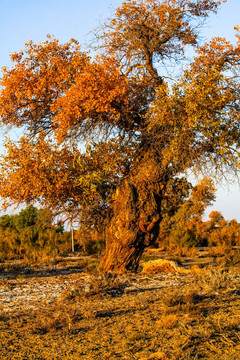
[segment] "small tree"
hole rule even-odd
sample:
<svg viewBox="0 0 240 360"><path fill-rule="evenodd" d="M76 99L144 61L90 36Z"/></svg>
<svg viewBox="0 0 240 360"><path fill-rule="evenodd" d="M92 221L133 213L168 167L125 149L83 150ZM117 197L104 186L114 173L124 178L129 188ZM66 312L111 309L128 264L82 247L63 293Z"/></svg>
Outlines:
<svg viewBox="0 0 240 360"><path fill-rule="evenodd" d="M181 197L181 201L177 200L174 212L168 210L172 208L167 205L165 214L163 215L163 219L160 225L160 230L159 245L163 242L169 247L174 249L175 248L189 247L201 244L204 240L206 241L205 237L204 224L202 220L202 217L206 209L215 199L215 189L212 180L204 178L198 185L189 190L188 198Z"/></svg>
<svg viewBox="0 0 240 360"><path fill-rule="evenodd" d="M240 224L234 219L229 221L225 220L221 213L217 211L212 211L209 215L210 220L207 222L208 230L208 234L209 232L208 238L209 246L219 246L223 248L230 248L239 244L240 232Z"/></svg>
<svg viewBox="0 0 240 360"><path fill-rule="evenodd" d="M20 229L33 226L37 224L38 220L38 209L32 205L29 206L22 210L20 212L16 217L15 215L15 226Z"/></svg>

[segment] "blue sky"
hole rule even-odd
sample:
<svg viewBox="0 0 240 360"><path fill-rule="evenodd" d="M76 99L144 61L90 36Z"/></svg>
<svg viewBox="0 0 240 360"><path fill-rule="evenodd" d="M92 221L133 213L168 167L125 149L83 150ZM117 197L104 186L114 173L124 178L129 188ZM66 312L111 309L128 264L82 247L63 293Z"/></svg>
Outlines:
<svg viewBox="0 0 240 360"><path fill-rule="evenodd" d="M83 44L87 42L89 32L98 26L106 18L110 16L114 8L123 2L119 0L14 0L0 0L0 62L0 67L5 66L10 66L9 54L24 48L24 43L29 40L36 42L40 42L45 40L47 34L51 34L58 38L61 42L65 42L72 38L76 39ZM228 0L228 2L222 5L217 15L213 15L209 18L204 30L203 35L207 41L213 36L219 36L226 37L229 41L234 41L234 33L233 26L240 23L240 0ZM240 189L237 184L228 186L224 183L219 189L217 195L217 200L213 208L222 212L226 219L236 218L240 222Z"/></svg>

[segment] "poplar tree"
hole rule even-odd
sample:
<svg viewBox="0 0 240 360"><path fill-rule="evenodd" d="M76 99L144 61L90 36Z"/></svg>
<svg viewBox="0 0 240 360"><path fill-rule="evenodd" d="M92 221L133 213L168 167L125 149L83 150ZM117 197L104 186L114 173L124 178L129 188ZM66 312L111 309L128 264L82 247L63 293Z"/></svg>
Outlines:
<svg viewBox="0 0 240 360"><path fill-rule="evenodd" d="M190 171L208 173L215 171L217 175L232 171L236 176L239 168L239 141L240 137L239 108L239 70L240 36L236 27L236 45L222 38L215 38L203 45L199 45L200 29L205 19L212 13L216 13L222 1L190 0L130 0L122 3L113 16L96 34L98 42L98 55L94 57L83 51L75 39L64 45L52 37L39 44L28 42L24 51L11 55L13 65L11 69L4 68L1 82L0 105L1 125L21 128L24 134L18 143L6 141L6 152L2 158L0 172L0 195L5 201L5 205L38 201L42 205L80 217L82 222L90 217L92 226L103 231L106 242L106 250L101 266L107 271L117 271L136 270L143 251L157 240L162 216L162 202L169 194L169 184L180 183L183 174ZM186 52L192 47L195 51L195 55L186 66ZM178 73L169 75L175 65ZM83 151L78 144L86 145Z"/></svg>

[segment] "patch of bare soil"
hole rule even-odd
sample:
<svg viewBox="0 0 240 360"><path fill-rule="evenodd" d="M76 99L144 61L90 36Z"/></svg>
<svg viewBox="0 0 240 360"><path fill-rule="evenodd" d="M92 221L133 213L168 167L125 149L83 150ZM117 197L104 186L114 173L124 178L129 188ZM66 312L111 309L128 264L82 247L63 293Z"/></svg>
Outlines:
<svg viewBox="0 0 240 360"><path fill-rule="evenodd" d="M91 275L82 272L78 273L64 274L64 271L60 271L56 274L52 274L51 272L47 272L43 275L38 274L38 276L21 276L21 275L14 279L7 279L7 277L0 279L0 308L4 311L13 311L15 312L30 309L36 309L41 306L45 306L54 302L61 296L64 291L73 289L77 286L87 289ZM130 277L129 285L125 287L125 292L133 292L158 289L169 286L177 286L183 281L180 276L172 276L172 274L166 274L158 275L153 278L148 276L140 274L136 276Z"/></svg>
<svg viewBox="0 0 240 360"><path fill-rule="evenodd" d="M25 266L17 261L8 262L0 273L0 309L7 311L16 311L36 308L43 304L50 304L55 301L66 289L71 289L77 284L85 289L88 286L90 275L83 270L81 261L84 258L80 256L65 257L50 266L40 266L36 267ZM153 260L143 263L141 275L139 274L132 278L125 290L126 292L151 289L156 289L168 286L175 286L180 284L182 280L178 275L192 272L172 261L163 260L164 267L155 266L162 260L156 260L155 257L163 254L151 253ZM151 276L152 272L156 274L153 279ZM84 257L85 262L88 257Z"/></svg>

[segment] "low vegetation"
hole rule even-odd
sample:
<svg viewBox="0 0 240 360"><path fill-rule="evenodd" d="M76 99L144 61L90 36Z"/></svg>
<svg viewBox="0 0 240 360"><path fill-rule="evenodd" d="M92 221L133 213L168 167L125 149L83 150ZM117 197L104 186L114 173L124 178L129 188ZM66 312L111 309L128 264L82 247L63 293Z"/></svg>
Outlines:
<svg viewBox="0 0 240 360"><path fill-rule="evenodd" d="M217 257L214 265L206 249L200 256L192 258L182 258L182 266L177 266L186 272L144 273L127 274L121 275L107 274L96 269L89 272L87 262L82 263L84 274L75 275L74 282L70 282L72 274L68 275L69 284L58 296L56 300L48 303L43 300L30 309L26 307L18 311L10 311L3 308L0 313L1 341L0 359L22 360L77 359L125 359L129 360L172 359L177 360L184 359L238 359L240 355L240 325L239 260L239 251L232 252L230 262L229 257ZM10 289L18 284L18 275L13 279L7 278L7 269L2 275L1 287ZM168 258L168 254L149 249L145 256L156 260L160 257ZM23 281L29 281L27 275ZM197 267L199 271L193 271Z"/></svg>
<svg viewBox="0 0 240 360"><path fill-rule="evenodd" d="M219 211L212 211L207 222L202 219L208 206L212 204L215 199L215 190L212 179L205 178L194 187L185 179L185 191L179 189L170 198L166 198L162 205L162 219L158 236L155 246L164 249L173 259L178 259L183 256L194 255L197 247L205 246L209 248L213 256L219 256L229 254L234 246L240 246L240 223L233 219L227 222ZM0 260L15 259L22 259L28 264L50 263L60 255L65 255L72 250L72 234L65 230L62 221L55 221L53 213L48 208L38 209L31 205L14 215L4 215L0 217ZM75 249L81 251L83 255L101 254L105 247L104 232L96 231L88 218L88 224L80 222L79 227L74 233Z"/></svg>
<svg viewBox="0 0 240 360"><path fill-rule="evenodd" d="M59 254L63 254L71 250L71 234L64 230L63 224L60 221L54 224L54 218L52 212L47 209L39 209L31 205L16 214L12 215L7 214L0 217L0 261L11 259L22 259L27 264L46 262L50 262L55 257Z"/></svg>

